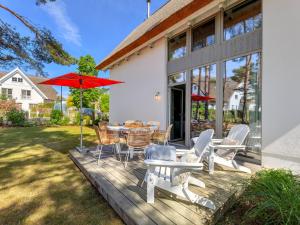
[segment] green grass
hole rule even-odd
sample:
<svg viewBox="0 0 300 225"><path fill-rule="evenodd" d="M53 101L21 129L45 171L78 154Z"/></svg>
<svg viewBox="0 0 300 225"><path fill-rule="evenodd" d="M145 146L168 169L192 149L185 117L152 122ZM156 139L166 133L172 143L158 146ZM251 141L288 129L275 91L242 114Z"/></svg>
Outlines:
<svg viewBox="0 0 300 225"><path fill-rule="evenodd" d="M42 128L38 127L24 128L0 128L0 224L6 225L21 224L83 224L122 224L122 221L102 197L94 190L86 179L68 157L68 151L76 146L79 141L79 127L69 126L71 127L58 127ZM84 128L85 137L84 140L86 145L94 145L95 137L92 129Z"/></svg>

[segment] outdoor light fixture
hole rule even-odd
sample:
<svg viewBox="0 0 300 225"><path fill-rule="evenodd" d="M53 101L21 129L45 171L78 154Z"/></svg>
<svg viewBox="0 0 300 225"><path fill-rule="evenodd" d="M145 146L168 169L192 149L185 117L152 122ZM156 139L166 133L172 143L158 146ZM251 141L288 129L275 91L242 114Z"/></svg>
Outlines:
<svg viewBox="0 0 300 225"><path fill-rule="evenodd" d="M161 98L160 93L158 90L155 94L154 98L156 101L160 101Z"/></svg>

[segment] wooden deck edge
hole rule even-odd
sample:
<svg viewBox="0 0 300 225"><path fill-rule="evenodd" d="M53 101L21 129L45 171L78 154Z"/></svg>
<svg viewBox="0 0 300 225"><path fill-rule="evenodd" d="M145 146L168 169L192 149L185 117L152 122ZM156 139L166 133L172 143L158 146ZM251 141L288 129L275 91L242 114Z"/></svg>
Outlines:
<svg viewBox="0 0 300 225"><path fill-rule="evenodd" d="M102 196L115 211L120 217L120 218L125 224L132 225L137 225L139 224L136 217L128 215L128 212L126 212L126 208L119 207L119 202L115 201L114 196L111 196L108 192L107 193L105 188L103 188L101 184L95 180L92 176L84 167L73 154L75 153L76 155L76 150L70 150L69 152L69 156L70 158L78 168L84 175L91 184ZM106 182L110 183L109 181ZM103 178L103 179L107 180L104 178Z"/></svg>
<svg viewBox="0 0 300 225"><path fill-rule="evenodd" d="M217 221L218 223L220 219L222 219L226 212L236 203L238 199L243 193L245 189L245 187L244 185L240 185L242 186L240 187L234 192L232 194L224 204L224 205L217 210L212 218L211 223L212 225L217 224Z"/></svg>

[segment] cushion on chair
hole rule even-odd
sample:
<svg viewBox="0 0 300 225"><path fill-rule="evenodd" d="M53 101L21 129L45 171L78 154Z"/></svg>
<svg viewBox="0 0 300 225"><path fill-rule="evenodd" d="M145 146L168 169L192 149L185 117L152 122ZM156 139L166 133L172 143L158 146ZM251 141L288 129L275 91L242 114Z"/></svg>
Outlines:
<svg viewBox="0 0 300 225"><path fill-rule="evenodd" d="M227 150L222 149L218 149L216 152L217 155L228 160L233 160L234 157L236 153L236 150L232 149L225 149ZM236 140L228 138L224 138L222 142L221 141L221 145L236 145L239 143Z"/></svg>

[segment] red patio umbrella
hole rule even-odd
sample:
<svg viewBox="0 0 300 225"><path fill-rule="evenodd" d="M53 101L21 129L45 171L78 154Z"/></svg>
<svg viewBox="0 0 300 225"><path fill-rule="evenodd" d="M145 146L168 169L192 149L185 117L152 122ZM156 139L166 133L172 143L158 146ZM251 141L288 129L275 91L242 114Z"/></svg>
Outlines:
<svg viewBox="0 0 300 225"><path fill-rule="evenodd" d="M80 89L80 137L80 147L79 151L83 151L82 138L82 90L85 89L94 88L96 87L107 86L115 84L124 83L120 81L119 81L101 78L98 78L94 76L84 76L80 74L76 73L67 73L69 74L62 75L45 81L40 83L40 84L49 85L68 86L69 87L76 88Z"/></svg>
<svg viewBox="0 0 300 225"><path fill-rule="evenodd" d="M213 100L216 98L209 96L202 96L194 94L192 94L192 101L206 101Z"/></svg>

